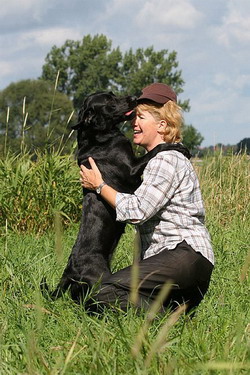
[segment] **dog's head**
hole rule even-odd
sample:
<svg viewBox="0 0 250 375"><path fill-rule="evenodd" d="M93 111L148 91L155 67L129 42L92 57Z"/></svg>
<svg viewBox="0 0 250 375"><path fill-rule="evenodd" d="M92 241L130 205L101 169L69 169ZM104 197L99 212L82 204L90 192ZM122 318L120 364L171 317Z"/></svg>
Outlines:
<svg viewBox="0 0 250 375"><path fill-rule="evenodd" d="M79 129L96 133L101 132L107 131L111 129L118 124L122 122L127 120L131 120L134 116L133 111L136 105L136 98L129 96L120 97L116 96L111 92L98 92L88 96L83 103L78 116L78 121L76 125L72 126L73 129L79 130Z"/></svg>

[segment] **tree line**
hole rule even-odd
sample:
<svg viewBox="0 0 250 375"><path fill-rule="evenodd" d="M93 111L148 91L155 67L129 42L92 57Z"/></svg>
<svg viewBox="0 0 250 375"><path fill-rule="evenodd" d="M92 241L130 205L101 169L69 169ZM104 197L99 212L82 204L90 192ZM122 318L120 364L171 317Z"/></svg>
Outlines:
<svg viewBox="0 0 250 375"><path fill-rule="evenodd" d="M209 155L220 154L227 156L229 156L233 154L245 154L250 155L250 138L244 138L237 143L233 145L229 144L225 145L221 143L217 143L217 144L206 147L203 147L198 150L197 154L201 157Z"/></svg>
<svg viewBox="0 0 250 375"><path fill-rule="evenodd" d="M182 77L182 71L178 69L177 52L164 49L156 52L153 47L139 48L134 51L130 49L123 53L119 47L112 49L112 41L107 39L106 35L85 35L81 41L68 40L60 47L54 46L46 56L40 77L35 80L24 80L11 84L0 92L0 153L3 154L8 149L18 152L25 146L30 153L37 149L42 149L62 145L64 152L69 152L73 142L69 139L70 131L70 126L76 119L77 113L86 95L98 91L110 91L118 95L132 95L139 96L143 87L153 82L162 82L171 86L178 95L183 92L184 81ZM204 141L202 135L191 125L184 125L183 134L183 143L193 151ZM185 112L190 110L189 99L177 102Z"/></svg>

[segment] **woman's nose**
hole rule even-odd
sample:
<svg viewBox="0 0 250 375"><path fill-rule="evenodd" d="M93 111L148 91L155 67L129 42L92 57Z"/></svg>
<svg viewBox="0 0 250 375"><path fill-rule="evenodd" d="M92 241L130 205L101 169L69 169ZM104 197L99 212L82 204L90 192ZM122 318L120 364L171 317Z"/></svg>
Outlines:
<svg viewBox="0 0 250 375"><path fill-rule="evenodd" d="M138 116L135 116L132 122L132 126L135 127L138 123Z"/></svg>

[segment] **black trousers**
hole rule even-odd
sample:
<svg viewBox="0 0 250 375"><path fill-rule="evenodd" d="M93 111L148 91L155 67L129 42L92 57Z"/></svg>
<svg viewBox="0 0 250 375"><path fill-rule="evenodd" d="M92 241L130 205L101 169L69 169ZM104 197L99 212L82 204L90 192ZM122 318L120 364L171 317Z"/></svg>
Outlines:
<svg viewBox="0 0 250 375"><path fill-rule="evenodd" d="M198 306L207 291L209 284L213 266L208 260L199 253L195 251L183 240L174 250L163 250L161 253L138 262L138 296L136 306L139 309L147 310L150 304L154 301L162 287L167 281L172 285L169 293L163 302L161 311L163 312L167 309L173 310L181 304L185 303L187 307L186 313ZM126 311L130 302L131 290L131 278L132 266L129 266L111 275L111 277L102 283L94 299L101 310L103 306L113 306L118 304L119 308Z"/></svg>

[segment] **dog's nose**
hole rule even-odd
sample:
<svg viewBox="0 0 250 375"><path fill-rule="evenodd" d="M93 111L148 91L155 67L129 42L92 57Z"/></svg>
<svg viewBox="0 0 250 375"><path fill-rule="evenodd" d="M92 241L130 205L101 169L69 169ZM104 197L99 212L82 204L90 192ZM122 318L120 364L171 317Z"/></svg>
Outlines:
<svg viewBox="0 0 250 375"><path fill-rule="evenodd" d="M137 97L135 96L131 96L129 102L130 100L131 105L135 108L137 105Z"/></svg>
<svg viewBox="0 0 250 375"><path fill-rule="evenodd" d="M131 100L134 104L136 107L137 103L137 97L136 96L132 96L131 99Z"/></svg>

